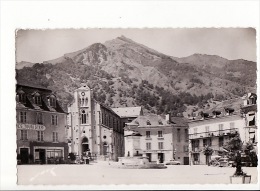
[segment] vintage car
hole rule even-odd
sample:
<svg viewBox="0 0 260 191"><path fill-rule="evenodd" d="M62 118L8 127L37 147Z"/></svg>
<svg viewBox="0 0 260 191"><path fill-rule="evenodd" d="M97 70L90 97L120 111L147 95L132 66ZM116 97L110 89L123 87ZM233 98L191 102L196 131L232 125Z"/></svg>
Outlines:
<svg viewBox="0 0 260 191"><path fill-rule="evenodd" d="M174 160L173 159L167 162L165 162L165 165L180 165L182 163L180 161Z"/></svg>
<svg viewBox="0 0 260 191"><path fill-rule="evenodd" d="M229 164L228 158L220 158L218 162L219 162L219 167L227 167Z"/></svg>

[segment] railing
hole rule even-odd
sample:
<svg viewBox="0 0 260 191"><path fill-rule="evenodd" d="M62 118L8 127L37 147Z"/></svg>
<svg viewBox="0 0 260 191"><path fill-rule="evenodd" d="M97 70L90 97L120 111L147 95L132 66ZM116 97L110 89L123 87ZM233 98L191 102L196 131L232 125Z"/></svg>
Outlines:
<svg viewBox="0 0 260 191"><path fill-rule="evenodd" d="M213 131L206 132L191 134L189 134L189 138L192 139L197 139L204 138L220 136L233 135L237 133L238 133L238 128L232 128L230 129L221 130Z"/></svg>
<svg viewBox="0 0 260 191"><path fill-rule="evenodd" d="M205 147L206 146L192 146L191 151L194 153L199 153L203 151ZM210 146L213 150L218 151L223 149L223 146L216 145L212 145Z"/></svg>

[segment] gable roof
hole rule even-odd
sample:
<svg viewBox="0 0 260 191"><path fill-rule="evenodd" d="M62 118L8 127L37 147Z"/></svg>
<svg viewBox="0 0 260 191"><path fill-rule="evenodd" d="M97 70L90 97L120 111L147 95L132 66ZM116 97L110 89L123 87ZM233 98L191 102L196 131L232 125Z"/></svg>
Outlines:
<svg viewBox="0 0 260 191"><path fill-rule="evenodd" d="M127 117L139 117L137 116L142 115L142 108L140 107L124 107L120 108L111 108L114 112L122 118Z"/></svg>

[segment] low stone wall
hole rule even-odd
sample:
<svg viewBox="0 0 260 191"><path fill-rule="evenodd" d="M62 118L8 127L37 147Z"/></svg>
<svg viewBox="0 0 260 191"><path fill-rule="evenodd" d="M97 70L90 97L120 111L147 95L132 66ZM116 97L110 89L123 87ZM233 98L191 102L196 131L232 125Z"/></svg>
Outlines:
<svg viewBox="0 0 260 191"><path fill-rule="evenodd" d="M119 161L120 164L123 165L129 165L127 164L135 165L139 165L148 164L149 162L147 158L145 157L118 157Z"/></svg>
<svg viewBox="0 0 260 191"><path fill-rule="evenodd" d="M118 165L117 168L130 169L164 169L168 167L162 164L127 164L125 165Z"/></svg>

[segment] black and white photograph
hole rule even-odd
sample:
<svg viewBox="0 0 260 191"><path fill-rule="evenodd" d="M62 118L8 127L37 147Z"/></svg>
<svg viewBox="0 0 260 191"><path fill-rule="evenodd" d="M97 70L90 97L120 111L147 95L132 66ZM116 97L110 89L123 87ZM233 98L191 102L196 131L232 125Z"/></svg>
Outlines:
<svg viewBox="0 0 260 191"><path fill-rule="evenodd" d="M206 190L257 190L259 186L259 158L258 103L259 21L259 1L248 1L180 1L176 0L166 1L87 1L1 1L0 43L1 113L0 125L1 169L1 190L114 190L181 190L185 189Z"/></svg>
<svg viewBox="0 0 260 191"><path fill-rule="evenodd" d="M256 30L251 28L141 29L99 29L22 30L16 30L16 65L17 167L18 184L153 184L253 184L257 183L257 146L258 142L256 116L257 111L256 76Z"/></svg>

